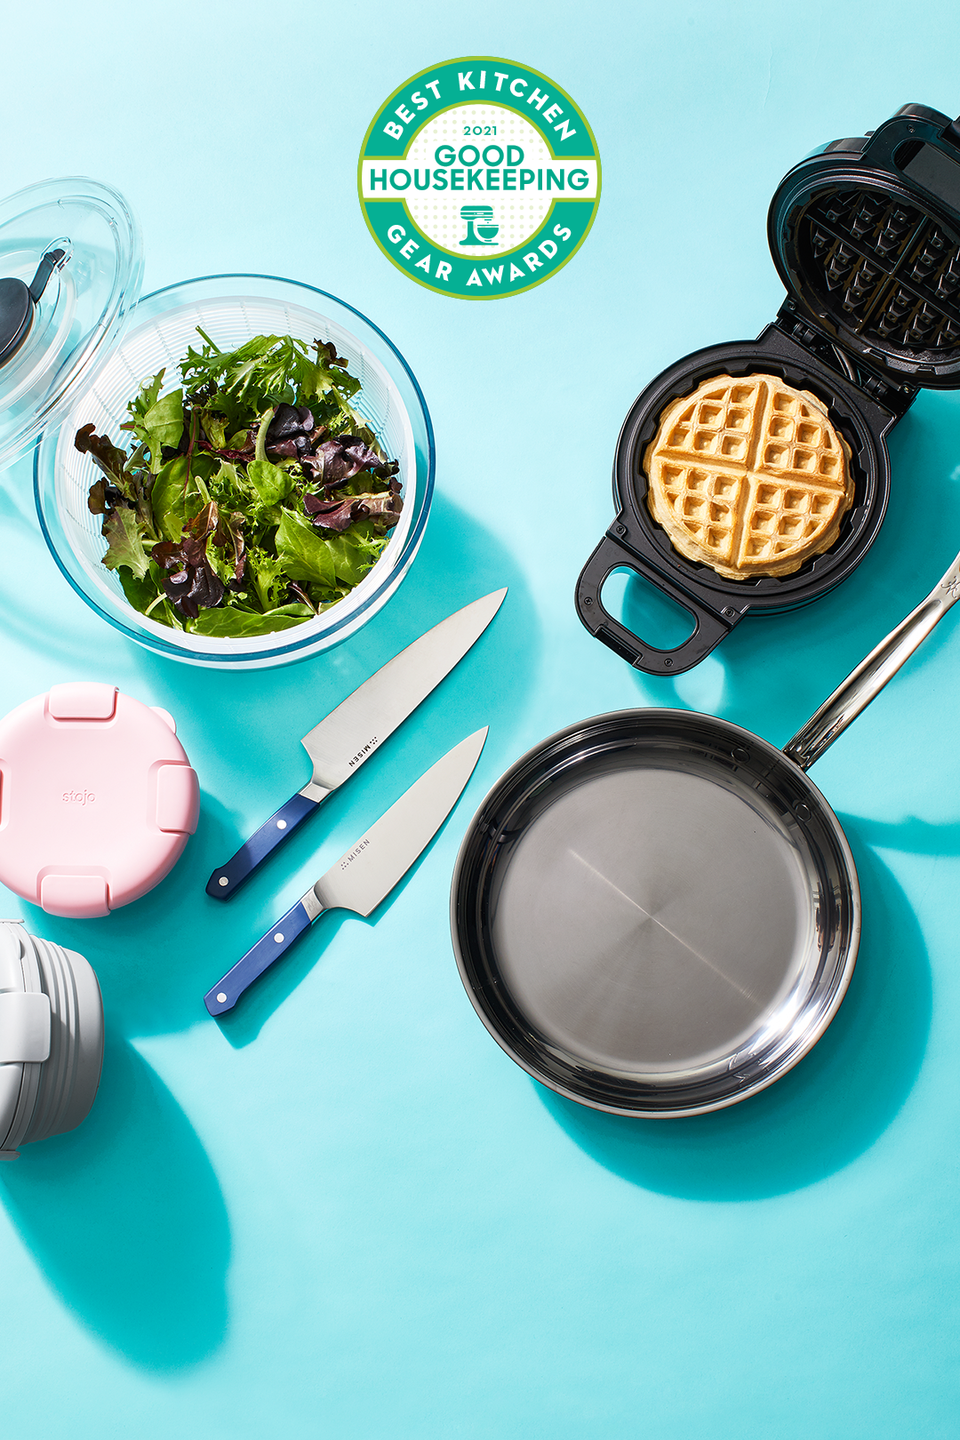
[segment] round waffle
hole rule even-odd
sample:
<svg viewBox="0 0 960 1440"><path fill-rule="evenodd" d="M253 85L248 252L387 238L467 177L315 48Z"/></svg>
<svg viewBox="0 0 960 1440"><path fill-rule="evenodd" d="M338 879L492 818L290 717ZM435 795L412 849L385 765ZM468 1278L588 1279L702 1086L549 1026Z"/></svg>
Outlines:
<svg viewBox="0 0 960 1440"><path fill-rule="evenodd" d="M695 392L671 403L661 414L659 430L644 454L643 465L649 481L647 504L678 552L730 579L788 575L807 560L830 549L838 537L841 519L853 502L854 486L848 463L850 449L834 427L824 406L812 393L795 390L769 374L737 378L721 374L702 383Z"/></svg>

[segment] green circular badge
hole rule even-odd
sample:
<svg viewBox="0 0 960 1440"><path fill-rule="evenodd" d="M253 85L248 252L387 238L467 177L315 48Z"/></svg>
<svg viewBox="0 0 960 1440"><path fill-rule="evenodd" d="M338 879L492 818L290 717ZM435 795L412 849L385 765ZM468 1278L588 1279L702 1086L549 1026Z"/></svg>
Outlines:
<svg viewBox="0 0 960 1440"><path fill-rule="evenodd" d="M600 161L591 129L580 110L566 92L541 73L510 61L489 57L467 57L423 70L397 89L381 107L367 131L359 162L358 186L367 224L382 251L406 275L434 291L466 299L496 299L531 288L558 271L581 245L593 221L600 195Z"/></svg>

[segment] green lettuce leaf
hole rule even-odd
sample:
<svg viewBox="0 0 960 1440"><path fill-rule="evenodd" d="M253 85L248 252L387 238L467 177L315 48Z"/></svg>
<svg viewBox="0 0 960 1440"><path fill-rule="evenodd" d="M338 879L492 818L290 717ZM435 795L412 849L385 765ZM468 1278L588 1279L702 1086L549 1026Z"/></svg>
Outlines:
<svg viewBox="0 0 960 1440"><path fill-rule="evenodd" d="M245 585L248 589L252 587L260 604L264 611L275 609L281 606L287 594L287 581L284 571L283 562L279 556L267 552L261 548L255 547L246 551Z"/></svg>
<svg viewBox="0 0 960 1440"><path fill-rule="evenodd" d="M287 471L267 460L252 460L247 467L247 477L254 489L261 503L266 506L272 506L287 498L295 489L294 477Z"/></svg>
<svg viewBox="0 0 960 1440"><path fill-rule="evenodd" d="M108 548L101 561L107 568L115 570L122 566L127 567L137 579L141 579L148 573L149 559L143 545L136 512L124 506L120 506L107 512L102 525L102 533L108 542Z"/></svg>
<svg viewBox="0 0 960 1440"><path fill-rule="evenodd" d="M148 572L143 578L137 578L124 566L117 571L118 578L128 602L137 610L157 622L178 629L184 629L182 621L161 590L161 571L152 563Z"/></svg>
<svg viewBox="0 0 960 1440"><path fill-rule="evenodd" d="M156 473L162 466L162 447L167 446L175 448L180 444L184 426L182 389L176 389L155 402L145 414L142 421L144 432L143 440L150 452L152 470Z"/></svg>
<svg viewBox="0 0 960 1440"><path fill-rule="evenodd" d="M156 528L165 540L177 541L182 533L185 519L184 488L187 477L187 456L177 456L161 468L155 479L151 493L151 498Z"/></svg>
<svg viewBox="0 0 960 1440"><path fill-rule="evenodd" d="M278 527L276 540L278 555L285 572L291 579L309 584L317 584L324 588L333 588L337 580L333 552L328 541L319 534L306 517L284 510Z"/></svg>
<svg viewBox="0 0 960 1440"><path fill-rule="evenodd" d="M224 417L211 410L201 409L199 413L200 423L209 443L216 449L225 449L227 444L226 435L226 422Z"/></svg>
<svg viewBox="0 0 960 1440"><path fill-rule="evenodd" d="M349 530L341 533L327 533L326 543L331 553L336 578L350 587L355 586L378 558L386 545L388 536L375 534L371 522L355 522Z"/></svg>
<svg viewBox="0 0 960 1440"><path fill-rule="evenodd" d="M162 466L162 450L164 446L176 448L180 444L184 425L182 389L176 389L161 398L159 392L165 373L163 369L142 386L138 394L128 407L131 418L122 428L132 431L140 443L150 454L150 469L156 474Z"/></svg>
<svg viewBox="0 0 960 1440"><path fill-rule="evenodd" d="M162 467L154 480L151 492L151 500L155 528L163 539L175 542L181 538L185 525L199 513L206 501L198 483L208 484L219 466L214 456L196 452L192 457L177 455Z"/></svg>
<svg viewBox="0 0 960 1440"><path fill-rule="evenodd" d="M301 624L313 614L307 605L298 604L285 606L262 613L243 610L233 607L202 610L196 620L190 623L190 632L213 636L253 636L271 633Z"/></svg>

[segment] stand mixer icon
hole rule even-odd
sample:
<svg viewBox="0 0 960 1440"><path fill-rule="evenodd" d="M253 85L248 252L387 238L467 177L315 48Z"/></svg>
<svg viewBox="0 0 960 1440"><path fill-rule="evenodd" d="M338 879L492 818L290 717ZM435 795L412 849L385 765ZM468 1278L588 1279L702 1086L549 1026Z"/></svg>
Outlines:
<svg viewBox="0 0 960 1440"><path fill-rule="evenodd" d="M461 219L467 222L467 232L465 238L458 243L462 246L495 245L495 238L499 231L499 225L492 223L493 207L485 205L468 205L460 208Z"/></svg>

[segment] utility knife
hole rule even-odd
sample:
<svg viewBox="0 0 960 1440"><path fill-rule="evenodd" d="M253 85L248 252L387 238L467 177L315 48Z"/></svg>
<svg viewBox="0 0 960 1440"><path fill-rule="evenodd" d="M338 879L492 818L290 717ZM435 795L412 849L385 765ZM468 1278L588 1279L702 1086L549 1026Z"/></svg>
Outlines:
<svg viewBox="0 0 960 1440"><path fill-rule="evenodd" d="M393 889L429 843L459 798L479 758L488 731L484 727L462 741L428 769L342 857L282 916L203 998L207 1011L214 1017L231 1010L245 990L297 940L323 912L336 908L348 909L364 917L369 915Z"/></svg>
<svg viewBox="0 0 960 1440"><path fill-rule="evenodd" d="M275 812L207 882L206 893L215 899L229 899L273 851L300 826L328 795L352 775L455 666L477 640L497 612L507 592L503 588L477 600L442 621L391 659L303 737L302 742L314 766L311 781Z"/></svg>

